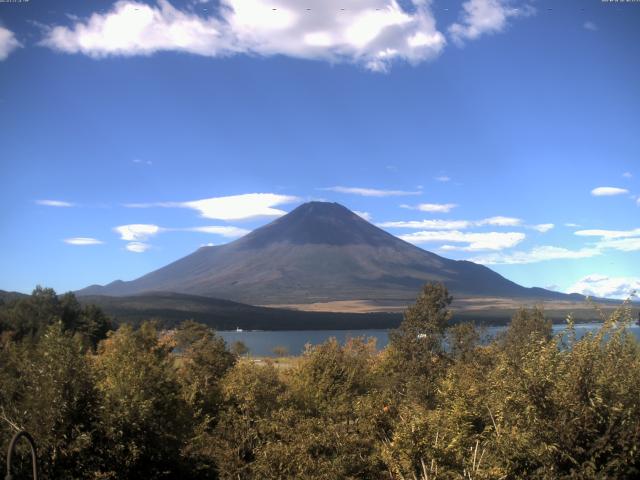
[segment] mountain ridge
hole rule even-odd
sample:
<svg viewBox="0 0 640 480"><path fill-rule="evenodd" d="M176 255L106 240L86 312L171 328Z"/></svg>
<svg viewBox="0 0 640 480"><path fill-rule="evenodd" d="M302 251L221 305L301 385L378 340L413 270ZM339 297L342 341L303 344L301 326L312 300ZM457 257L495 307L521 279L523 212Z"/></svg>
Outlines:
<svg viewBox="0 0 640 480"><path fill-rule="evenodd" d="M132 281L117 280L104 286L91 286L76 292L80 295L103 295L126 296L157 291L181 293L224 299L255 305L265 305L277 303L309 303L352 299L399 300L411 301L424 283L431 281L443 282L455 296L487 296L552 299L584 298L543 289L522 287L485 266L462 260L451 260L408 243L375 226L340 204L324 202L309 202L299 206L287 214L228 244L200 248L194 252Z"/></svg>

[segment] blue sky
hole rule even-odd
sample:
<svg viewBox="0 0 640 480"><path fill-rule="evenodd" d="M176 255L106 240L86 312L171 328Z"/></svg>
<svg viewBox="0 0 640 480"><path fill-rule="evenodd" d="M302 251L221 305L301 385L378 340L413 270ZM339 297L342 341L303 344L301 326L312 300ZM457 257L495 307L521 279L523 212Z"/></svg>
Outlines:
<svg viewBox="0 0 640 480"><path fill-rule="evenodd" d="M640 286L640 2L476 0L456 1L322 0L222 0L216 2L34 1L0 4L0 201L0 289L28 292L38 283L63 291L119 279L130 280L194 251L203 244L223 244L310 199L334 200L362 213L392 233L446 257L479 261L520 284L620 297Z"/></svg>

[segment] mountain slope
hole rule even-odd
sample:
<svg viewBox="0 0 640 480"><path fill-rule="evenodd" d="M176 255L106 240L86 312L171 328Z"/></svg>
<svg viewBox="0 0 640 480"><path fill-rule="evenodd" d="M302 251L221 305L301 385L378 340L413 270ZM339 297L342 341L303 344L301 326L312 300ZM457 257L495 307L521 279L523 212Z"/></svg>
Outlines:
<svg viewBox="0 0 640 480"><path fill-rule="evenodd" d="M154 292L149 294L123 297L103 296L86 296L80 297L82 304L94 304L101 307L105 313L115 318L117 322L137 324L150 319L158 320L164 328L172 328L187 319L192 319L218 330L232 330L238 327L249 330L259 329L278 330L352 329L375 328L395 328L400 322L402 317L401 313L386 313L382 312L370 313L309 312L253 306L225 300L183 294Z"/></svg>
<svg viewBox="0 0 640 480"><path fill-rule="evenodd" d="M413 300L422 284L429 281L443 281L456 296L485 296L535 298L566 298L566 295L541 289L530 289L519 286L486 267L471 262L450 260L414 246L374 226L338 203L310 202L298 207L288 214L233 242L221 246L203 247L192 254L130 282L117 281L103 287L92 286L80 291L79 295L131 295L154 291L174 292L227 299L251 304L306 303L356 299L395 300Z"/></svg>

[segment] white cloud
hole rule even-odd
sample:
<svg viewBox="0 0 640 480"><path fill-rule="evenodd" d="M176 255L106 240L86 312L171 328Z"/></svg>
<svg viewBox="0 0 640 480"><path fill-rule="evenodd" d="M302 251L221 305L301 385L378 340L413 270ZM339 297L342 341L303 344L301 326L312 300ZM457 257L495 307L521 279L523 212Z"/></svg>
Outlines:
<svg viewBox="0 0 640 480"><path fill-rule="evenodd" d="M575 235L582 236L595 236L604 238L609 239L619 238L640 237L640 227L632 230L615 230L597 229L593 229L581 230L574 232Z"/></svg>
<svg viewBox="0 0 640 480"><path fill-rule="evenodd" d="M190 13L180 11L164 0L160 0L157 5L150 5L133 1L117 1L110 12L104 13L95 13L84 22L78 20L72 27L55 26L51 28L42 42L45 46L68 53L81 53L96 58L114 55L128 56L139 55L149 55L159 51L180 51L203 55L216 55L229 48L222 35L220 22L214 18L202 18Z"/></svg>
<svg viewBox="0 0 640 480"><path fill-rule="evenodd" d="M591 237L600 237L598 240L585 247L575 250L553 246L537 246L528 251L520 251L488 255L470 259L476 263L489 264L525 264L551 260L589 258L603 254L607 250L616 250L624 252L640 251L640 228L629 230L607 230L603 229L581 230L574 232L576 236Z"/></svg>
<svg viewBox="0 0 640 480"><path fill-rule="evenodd" d="M64 239L64 242L71 245L77 245L81 246L90 245L96 245L105 243L100 240L94 238L88 237L74 237L70 238Z"/></svg>
<svg viewBox="0 0 640 480"><path fill-rule="evenodd" d="M416 206L417 209L424 212L449 213L453 208L457 207L457 204L449 203L445 204L427 203L423 203Z"/></svg>
<svg viewBox="0 0 640 480"><path fill-rule="evenodd" d="M57 207L74 207L75 205L76 204L70 202L58 200L37 200L35 203L39 205Z"/></svg>
<svg viewBox="0 0 640 480"><path fill-rule="evenodd" d="M143 242L129 242L125 247L127 250L136 253L143 253L152 247L148 244Z"/></svg>
<svg viewBox="0 0 640 480"><path fill-rule="evenodd" d="M464 220L444 220L437 219L433 220L409 221L392 221L379 223L378 226L382 228L398 228L421 229L450 230L465 229L472 225L472 222Z"/></svg>
<svg viewBox="0 0 640 480"><path fill-rule="evenodd" d="M598 248L584 248L577 250L570 250L565 248L552 246L537 246L528 251L519 251L507 253L499 253L487 255L470 259L472 261L476 263L493 265L500 264L524 264L535 263L543 261L565 259L574 259L587 258L599 255L602 251Z"/></svg>
<svg viewBox="0 0 640 480"><path fill-rule="evenodd" d="M226 220L241 220L259 217L275 217L284 215L286 212L272 207L298 201L298 197L268 193L252 193L229 196L208 198L194 201L180 202L165 202L125 204L124 207L135 208L151 208L155 207L170 208L189 208L198 211L202 217L211 219Z"/></svg>
<svg viewBox="0 0 640 480"><path fill-rule="evenodd" d="M630 192L627 189L615 187L597 187L592 190L591 193L594 196L611 196L627 194Z"/></svg>
<svg viewBox="0 0 640 480"><path fill-rule="evenodd" d="M579 228L581 225L574 223L565 223L564 226L572 228Z"/></svg>
<svg viewBox="0 0 640 480"><path fill-rule="evenodd" d="M463 8L460 22L452 24L448 29L449 34L456 43L461 44L466 40L473 40L484 34L491 34L503 31L506 27L510 18L532 15L535 11L530 5L523 4L519 7L515 6L515 2L510 0L468 0L462 4Z"/></svg>
<svg viewBox="0 0 640 480"><path fill-rule="evenodd" d="M0 61L7 59L11 52L18 48L22 46L18 41L15 36L13 32L5 28L0 26Z"/></svg>
<svg viewBox="0 0 640 480"><path fill-rule="evenodd" d="M137 253L141 253L149 249L152 246L146 243L150 238L160 233L167 232L196 232L220 235L227 238L236 238L245 235L251 231L233 226L204 226L181 228L169 228L151 224L130 224L116 227L113 229L119 233L122 240L129 242L126 247L129 250Z"/></svg>
<svg viewBox="0 0 640 480"><path fill-rule="evenodd" d="M475 221L463 220L443 220L437 219L431 220L409 221L393 221L381 223L377 225L382 228L398 228L421 229L428 229L451 230L464 229L476 226L498 226L502 227L511 226L518 226L522 224L522 220L517 218L499 216L495 216ZM402 206L405 208L413 208L408 206Z"/></svg>
<svg viewBox="0 0 640 480"><path fill-rule="evenodd" d="M433 58L440 54L446 44L445 36L438 31L427 0L413 0L411 9L404 10L396 0L363 0L345 5L341 0L311 0L302 6L298 0L220 0L220 4L213 15L203 16L175 8L167 0L159 0L155 6L130 0L120 0L107 13L95 13L84 21L76 20L73 26L57 26L50 29L42 43L57 50L70 53L81 53L96 58L115 55L127 56L152 54L159 51L177 51L213 57L243 54L270 56L283 55L298 58L357 63L373 71L386 71L392 62L401 60L414 64Z"/></svg>
<svg viewBox="0 0 640 480"><path fill-rule="evenodd" d="M250 230L245 229L232 226L203 226L199 227L196 227L180 229L167 229L170 230L176 230L196 232L215 234L223 236L223 237L232 238L240 237L250 233Z"/></svg>
<svg viewBox="0 0 640 480"><path fill-rule="evenodd" d="M579 293L590 296L605 298L612 298L625 299L631 296L635 292L640 291L640 278L622 277L611 277L603 275L593 274L581 279L566 290L567 293Z"/></svg>
<svg viewBox="0 0 640 480"><path fill-rule="evenodd" d="M128 242L125 248L131 252L142 253L151 248L150 244L146 243L150 238L164 232L196 232L220 235L227 238L236 238L245 235L251 231L233 226L204 226L181 228L169 228L151 224L130 224L116 227L113 229L119 234L121 239Z"/></svg>
<svg viewBox="0 0 640 480"><path fill-rule="evenodd" d="M628 230L613 230L599 229L581 230L574 232L575 235L582 236L587 236L600 237L600 239L595 245L600 248L605 249L612 249L627 252L640 250L640 228Z"/></svg>
<svg viewBox="0 0 640 480"><path fill-rule="evenodd" d="M532 225L531 228L538 231L538 232L545 233L553 229L556 226L552 223L545 223L547 224L542 224Z"/></svg>
<svg viewBox="0 0 640 480"><path fill-rule="evenodd" d="M419 191L388 190L356 187L332 186L332 187L321 188L320 190L337 192L338 193L351 194L368 197L385 197L396 196L419 195L423 192Z"/></svg>
<svg viewBox="0 0 640 480"><path fill-rule="evenodd" d="M482 226L486 225L495 226L518 226L522 224L522 220L518 218L501 216L494 216L475 222L474 221L475 225Z"/></svg>
<svg viewBox="0 0 640 480"><path fill-rule="evenodd" d="M114 230L119 233L122 240L134 242L143 242L162 231L163 229L157 225L149 224L131 224L114 227Z"/></svg>
<svg viewBox="0 0 640 480"><path fill-rule="evenodd" d="M372 216L369 212L361 211L354 211L355 214L368 221L370 221L372 220Z"/></svg>
<svg viewBox="0 0 640 480"><path fill-rule="evenodd" d="M149 166L153 164L154 163L150 160L144 160L137 158L136 158L132 160L132 162L138 164L147 165Z"/></svg>
<svg viewBox="0 0 640 480"><path fill-rule="evenodd" d="M298 197L266 193L257 193L253 194L248 194L204 199L200 200L182 203L179 206L187 208L191 208L199 211L202 217L211 219L230 220L236 220L247 219L257 217L275 217L284 215L286 212L272 207L278 205L290 203L298 201Z"/></svg>
<svg viewBox="0 0 640 480"><path fill-rule="evenodd" d="M621 175L625 178L632 178L633 176L634 175L630 172L625 172Z"/></svg>
<svg viewBox="0 0 640 480"><path fill-rule="evenodd" d="M594 22L590 21L586 21L585 23L584 21L583 27L584 29L592 31L597 31L598 29L598 27Z"/></svg>
<svg viewBox="0 0 640 480"><path fill-rule="evenodd" d="M442 242L465 243L468 245L459 246L443 245L442 250L460 250L469 251L492 250L500 250L513 247L525 239L526 235L519 232L494 232L472 233L463 232L456 230L448 231L420 231L398 237L410 243L419 244L434 242Z"/></svg>
<svg viewBox="0 0 640 480"><path fill-rule="evenodd" d="M444 175L440 176L438 176L434 178L436 181L445 183L450 181L452 179L448 176Z"/></svg>
<svg viewBox="0 0 640 480"><path fill-rule="evenodd" d="M629 238L607 239L601 241L596 244L603 248L608 248L626 252L636 251L640 251L640 237Z"/></svg>

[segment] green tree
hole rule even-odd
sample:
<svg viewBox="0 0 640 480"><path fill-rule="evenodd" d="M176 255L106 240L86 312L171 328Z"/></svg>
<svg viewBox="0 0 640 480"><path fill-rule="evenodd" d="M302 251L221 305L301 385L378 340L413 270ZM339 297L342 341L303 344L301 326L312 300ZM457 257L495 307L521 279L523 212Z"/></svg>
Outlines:
<svg viewBox="0 0 640 480"><path fill-rule="evenodd" d="M289 351L287 347L285 346L277 345L279 346L275 346L272 350L273 354L277 356L278 357L284 357L288 355Z"/></svg>
<svg viewBox="0 0 640 480"><path fill-rule="evenodd" d="M249 349L244 342L237 340L239 341L236 341L232 344L230 349L232 353L239 357L243 356L249 353Z"/></svg>
<svg viewBox="0 0 640 480"><path fill-rule="evenodd" d="M469 322L457 324L449 328L447 334L447 339L451 356L455 359L468 362L473 360L473 357L476 353L476 349L479 344L480 339L480 335L474 324Z"/></svg>
<svg viewBox="0 0 640 480"><path fill-rule="evenodd" d="M33 337L39 336L43 329L61 319L61 308L59 299L53 289L37 286L29 297L21 298L9 304L6 308L6 322L8 329L13 330L15 339L20 339L28 336Z"/></svg>
<svg viewBox="0 0 640 480"><path fill-rule="evenodd" d="M96 305L88 305L82 306L73 293L69 292L61 296L57 295L53 289L37 286L30 296L18 299L0 307L0 330L11 331L14 339L19 340L26 337L38 338L46 328L56 322L61 322L63 330L78 334L85 342L95 348L98 342L106 337L107 332L112 329L111 320Z"/></svg>
<svg viewBox="0 0 640 480"><path fill-rule="evenodd" d="M384 368L390 376L390 386L402 395L409 394L416 395L424 400L433 398L436 377L442 373L446 363L444 347L445 332L450 323L452 315L448 307L453 300L444 284L427 283L423 288L415 303L406 310L399 328L389 333L389 347L386 355Z"/></svg>
<svg viewBox="0 0 640 480"><path fill-rule="evenodd" d="M274 417L283 406L282 397L286 390L286 386L281 380L273 364L256 365L248 362L240 362L226 374L222 382L225 405L213 434L204 437L200 445L200 454L214 458L221 479L230 480L260 478L255 475L255 462L265 444L274 438L269 433Z"/></svg>
<svg viewBox="0 0 640 480"><path fill-rule="evenodd" d="M225 341L212 330L204 325L189 321L182 324L176 334L176 343L181 352L178 375L182 388L184 398L193 409L199 417L214 417L217 411L221 396L219 382L224 375L235 363L237 357L226 348Z"/></svg>
<svg viewBox="0 0 640 480"><path fill-rule="evenodd" d="M177 378L173 359L170 354L172 345L162 340L154 324L144 323L137 331L127 325L123 325L100 344L94 367L97 380L96 386L100 396L99 425L102 437L98 452L103 461L102 475L118 478L176 478L184 467L180 451L191 433L191 426L185 413L186 407Z"/></svg>
<svg viewBox="0 0 640 480"><path fill-rule="evenodd" d="M0 420L2 436L2 445L6 446L11 435L19 428L28 430L37 440L42 478L54 479L89 478L96 465L94 429L98 401L88 360L83 344L69 332L63 330L62 324L58 322L44 329L37 343L28 342L6 346L1 354L2 367L0 371L0 412L4 421Z"/></svg>
<svg viewBox="0 0 640 480"><path fill-rule="evenodd" d="M497 340L501 347L516 361L520 355L527 352L530 345L539 341L549 341L553 335L551 320L545 318L543 309L537 306L532 309L520 308L513 317L507 329L498 336Z"/></svg>

